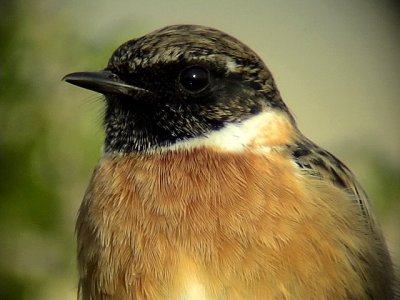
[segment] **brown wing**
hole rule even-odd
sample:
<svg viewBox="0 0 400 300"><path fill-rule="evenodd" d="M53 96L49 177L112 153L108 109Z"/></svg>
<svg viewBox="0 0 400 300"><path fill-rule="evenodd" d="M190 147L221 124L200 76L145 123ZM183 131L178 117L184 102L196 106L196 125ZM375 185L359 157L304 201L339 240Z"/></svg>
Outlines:
<svg viewBox="0 0 400 300"><path fill-rule="evenodd" d="M360 185L351 171L339 160L334 156L302 136L298 143L290 147L292 157L298 166L309 176L320 178L322 180L328 180L341 189L345 190L350 195L349 199L353 199L358 206L365 220L366 224L370 229L372 240L378 245L377 250L377 255L378 259L373 262L374 260L368 257L360 256L359 259L367 265L372 278L381 289L380 299L400 299L400 292L395 277L392 263L384 238L372 212L368 198L365 192ZM376 293L370 293L370 299L378 299Z"/></svg>
<svg viewBox="0 0 400 300"><path fill-rule="evenodd" d="M338 159L330 153L303 137L302 142L296 143L292 150L292 155L297 165L309 175L321 178L321 180L328 180L338 187L345 190L358 205L363 215L373 231L377 230L375 219L371 211L370 204L367 195L350 170Z"/></svg>

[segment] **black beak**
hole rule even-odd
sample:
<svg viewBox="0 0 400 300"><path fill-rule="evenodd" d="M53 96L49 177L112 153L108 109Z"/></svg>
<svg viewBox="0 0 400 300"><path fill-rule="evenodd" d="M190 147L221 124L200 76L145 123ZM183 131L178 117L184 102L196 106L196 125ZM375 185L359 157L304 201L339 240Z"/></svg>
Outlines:
<svg viewBox="0 0 400 300"><path fill-rule="evenodd" d="M141 94L147 94L152 92L136 86L130 85L121 80L118 76L110 71L104 70L103 71L91 72L79 72L71 73L63 77L62 81L63 80L71 84L87 89L104 94L113 94L129 96L137 96Z"/></svg>

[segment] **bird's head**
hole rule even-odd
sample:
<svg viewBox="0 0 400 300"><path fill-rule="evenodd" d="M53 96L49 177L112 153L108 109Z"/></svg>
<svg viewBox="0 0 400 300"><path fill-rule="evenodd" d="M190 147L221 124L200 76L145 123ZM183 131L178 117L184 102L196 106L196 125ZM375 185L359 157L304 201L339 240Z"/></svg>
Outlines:
<svg viewBox="0 0 400 300"><path fill-rule="evenodd" d="M191 25L175 25L158 30L139 38L128 41L115 50L104 70L97 72L77 72L65 76L64 80L75 85L104 94L106 101L106 108L104 120L106 134L105 151L126 153L147 151L177 147L190 147L194 145L218 144L222 147L229 146L225 143L232 143L232 149L250 141L245 131L252 128L242 129L245 123L261 114L275 112L285 115L289 122L294 124L290 115L278 92L271 74L262 61L251 49L236 39L220 31L206 27ZM232 136L224 140L223 134Z"/></svg>

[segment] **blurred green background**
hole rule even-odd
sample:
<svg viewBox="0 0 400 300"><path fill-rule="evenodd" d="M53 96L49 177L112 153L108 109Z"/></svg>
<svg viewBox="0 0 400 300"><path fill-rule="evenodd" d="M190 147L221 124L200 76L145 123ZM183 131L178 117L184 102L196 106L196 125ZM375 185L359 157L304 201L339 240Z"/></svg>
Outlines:
<svg viewBox="0 0 400 300"><path fill-rule="evenodd" d="M75 299L76 287L74 224L76 213L92 171L99 156L103 137L101 125L102 101L99 95L60 82L63 75L75 71L100 69L104 67L113 49L125 41L166 25L178 23L195 23L219 28L241 39L260 54L272 71L285 100L296 116L300 127L307 136L339 157L354 171L370 196L392 251L399 264L400 250L400 161L398 157L400 150L400 75L400 20L399 7L388 1L355 0L351 1L169 1L44 0L28 1L0 1L0 270L0 299Z"/></svg>

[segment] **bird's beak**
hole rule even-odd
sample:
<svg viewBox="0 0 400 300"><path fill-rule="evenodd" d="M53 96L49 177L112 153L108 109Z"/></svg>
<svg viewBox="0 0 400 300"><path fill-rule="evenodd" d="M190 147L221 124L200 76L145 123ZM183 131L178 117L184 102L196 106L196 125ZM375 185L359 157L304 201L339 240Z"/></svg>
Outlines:
<svg viewBox="0 0 400 300"><path fill-rule="evenodd" d="M128 84L123 81L115 74L107 70L102 71L92 72L77 72L71 73L63 77L62 81L63 80L71 84L87 89L104 94L113 94L129 96L136 96L140 94L146 94L151 92L147 90L136 86Z"/></svg>

